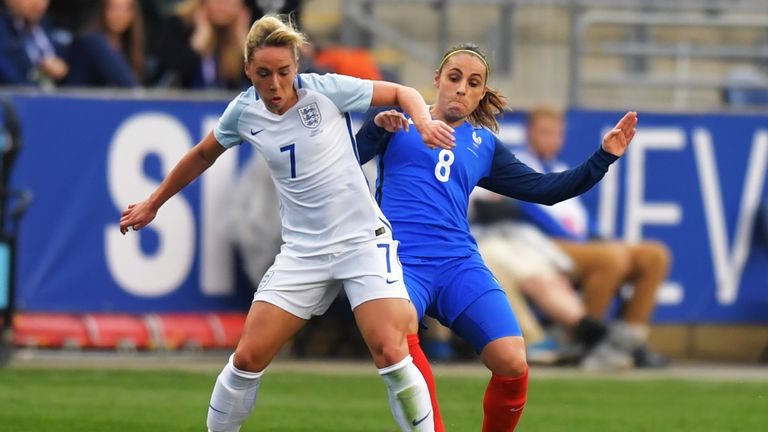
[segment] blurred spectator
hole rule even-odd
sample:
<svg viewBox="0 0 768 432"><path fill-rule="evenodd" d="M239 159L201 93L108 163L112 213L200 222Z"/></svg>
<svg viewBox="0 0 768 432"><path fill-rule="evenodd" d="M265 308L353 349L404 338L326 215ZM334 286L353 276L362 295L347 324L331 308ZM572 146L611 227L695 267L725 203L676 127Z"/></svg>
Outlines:
<svg viewBox="0 0 768 432"><path fill-rule="evenodd" d="M567 358L579 359L582 367L592 369L615 368L628 368L633 366L633 359L608 339L608 330L601 320L588 316L582 302L567 276L574 272L574 263L556 245L533 226L515 220L519 215L513 200L479 189L473 196L473 204L476 223L473 229L483 259L505 290L525 336L529 362L551 363ZM570 346L566 348L543 330L534 312L529 309L527 298L545 317L566 330Z"/></svg>
<svg viewBox="0 0 768 432"><path fill-rule="evenodd" d="M248 85L243 69L243 46L251 21L250 11L241 0L186 0L177 6L176 13L165 22L160 42L158 57L160 72L160 85L165 86L200 89L213 88L239 89Z"/></svg>
<svg viewBox="0 0 768 432"><path fill-rule="evenodd" d="M219 207L227 209L216 229L234 245L243 259L244 271L253 287L257 286L282 246L282 235L280 215L278 211L279 201L269 168L264 158L257 153L253 155L245 165L231 193L217 197ZM252 199L256 195L260 199Z"/></svg>
<svg viewBox="0 0 768 432"><path fill-rule="evenodd" d="M67 85L84 86L135 87L144 82L144 36L141 12L137 0L100 0L98 9L98 13L90 29L74 41L71 50L71 71L66 81Z"/></svg>
<svg viewBox="0 0 768 432"><path fill-rule="evenodd" d="M62 80L68 73L68 64L64 61L66 40L60 37L54 37L54 33L44 17L48 6L48 0L6 0L7 11L0 14L0 84L30 85L34 84L49 85Z"/></svg>
<svg viewBox="0 0 768 432"><path fill-rule="evenodd" d="M724 102L735 107L745 107L764 106L768 105L768 76L755 67L751 66L738 66L733 68L729 71L722 94Z"/></svg>
<svg viewBox="0 0 768 432"><path fill-rule="evenodd" d="M631 284L632 292L621 313L621 319L611 326L611 336L615 343L634 356L636 365L640 367L662 366L667 361L649 350L646 345L649 321L655 306L656 291L667 276L670 264L670 252L662 243L649 241L631 244L618 240L596 240L592 228L594 224L580 198L575 198L550 206L520 202L520 208L523 214L542 231L556 239L556 243L571 259L575 266L574 277L580 284L585 297L587 314L598 321L603 319L617 294L625 283ZM538 108L529 113L527 127L529 151L516 154L519 159L539 172L557 172L567 169L566 165L557 159L563 144L564 120L561 112L548 108Z"/></svg>

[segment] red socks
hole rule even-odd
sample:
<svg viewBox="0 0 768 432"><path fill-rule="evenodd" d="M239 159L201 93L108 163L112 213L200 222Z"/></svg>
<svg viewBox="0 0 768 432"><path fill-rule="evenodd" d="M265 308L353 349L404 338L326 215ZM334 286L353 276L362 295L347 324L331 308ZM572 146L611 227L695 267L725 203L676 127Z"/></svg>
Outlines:
<svg viewBox="0 0 768 432"><path fill-rule="evenodd" d="M518 423L526 401L528 378L528 368L525 373L517 377L508 377L492 375L484 397L484 411L483 432L512 432Z"/></svg>
<svg viewBox="0 0 768 432"><path fill-rule="evenodd" d="M513 432L522 414L526 400L528 380L528 368L523 375L516 377L508 377L492 375L485 394L484 403L484 411L483 432ZM407 336L409 351L414 363L422 374L428 386L433 410L435 432L445 432L438 404L434 379L430 366L419 344L418 334L412 334Z"/></svg>
<svg viewBox="0 0 768 432"><path fill-rule="evenodd" d="M436 392L435 381L428 361L419 344L419 338L417 334L409 334L407 337L409 352L413 359L413 363L423 375L429 390L433 413L435 432L445 432L445 430L440 413Z"/></svg>

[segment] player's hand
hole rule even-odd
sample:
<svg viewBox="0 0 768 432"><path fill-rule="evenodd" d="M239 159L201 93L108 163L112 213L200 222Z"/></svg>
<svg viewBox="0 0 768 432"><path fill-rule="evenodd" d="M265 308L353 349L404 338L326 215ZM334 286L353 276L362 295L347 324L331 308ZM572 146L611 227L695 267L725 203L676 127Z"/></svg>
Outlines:
<svg viewBox="0 0 768 432"><path fill-rule="evenodd" d="M603 137L602 148L606 151L618 157L622 156L635 135L638 117L636 112L629 112L615 125L616 126Z"/></svg>
<svg viewBox="0 0 768 432"><path fill-rule="evenodd" d="M374 119L374 123L379 127L384 129L388 132L393 133L399 130L404 129L407 133L409 130L409 123L405 116L400 112L396 110L386 110L388 111L383 111L377 114Z"/></svg>
<svg viewBox="0 0 768 432"><path fill-rule="evenodd" d="M155 217L157 213L157 208L150 204L149 199L138 203L129 205L127 209L122 213L120 221L120 230L122 234L126 234L129 229L138 230L149 224Z"/></svg>
<svg viewBox="0 0 768 432"><path fill-rule="evenodd" d="M425 145L432 149L441 148L450 150L455 147L455 142L454 129L449 126L441 120L430 119L415 125L420 134Z"/></svg>
<svg viewBox="0 0 768 432"><path fill-rule="evenodd" d="M195 23L194 30L190 38L190 45L197 54L206 55L212 51L213 47L213 35L214 31L213 27L208 19L207 14L203 7L195 11L194 19Z"/></svg>
<svg viewBox="0 0 768 432"><path fill-rule="evenodd" d="M66 62L60 58L55 56L54 56L43 59L40 64L40 69L43 73L49 77L54 80L61 80L67 75L68 71L68 66Z"/></svg>

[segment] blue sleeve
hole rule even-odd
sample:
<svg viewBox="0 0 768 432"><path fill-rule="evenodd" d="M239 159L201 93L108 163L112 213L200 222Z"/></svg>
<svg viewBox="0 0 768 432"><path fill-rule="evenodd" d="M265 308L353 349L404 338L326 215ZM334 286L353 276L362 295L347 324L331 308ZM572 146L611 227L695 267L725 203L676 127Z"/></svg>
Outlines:
<svg viewBox="0 0 768 432"><path fill-rule="evenodd" d="M520 210L525 218L546 234L552 237L577 241L583 240L566 229L550 214L542 208L540 204L536 204L524 201L519 201L518 203Z"/></svg>
<svg viewBox="0 0 768 432"><path fill-rule="evenodd" d="M363 112L369 109L372 100L373 92L373 82L369 80L365 80L349 76L334 74L326 74L322 75L311 73L306 74L299 74L298 79L303 87L314 90L328 97L337 107L342 112Z"/></svg>
<svg viewBox="0 0 768 432"><path fill-rule="evenodd" d="M369 110L363 125L356 134L356 142L361 165L366 163L372 159L378 154L383 152L393 133L388 132L384 129L377 126L374 122L374 118L379 113L391 109L396 109L401 112L400 108L386 107L378 107Z"/></svg>
<svg viewBox="0 0 768 432"><path fill-rule="evenodd" d="M242 142L242 138L239 133L238 128L239 120L243 110L247 107L250 100L255 100L255 89L252 87L245 92L243 92L231 102L221 116L213 132L216 139L223 147L228 148L232 147Z"/></svg>
<svg viewBox="0 0 768 432"><path fill-rule="evenodd" d="M545 174L537 172L517 159L495 136L495 148L492 163L489 175L478 182L478 186L512 198L549 205L568 199L586 192L604 176L610 164L619 158L599 148L587 161L576 167L562 172Z"/></svg>

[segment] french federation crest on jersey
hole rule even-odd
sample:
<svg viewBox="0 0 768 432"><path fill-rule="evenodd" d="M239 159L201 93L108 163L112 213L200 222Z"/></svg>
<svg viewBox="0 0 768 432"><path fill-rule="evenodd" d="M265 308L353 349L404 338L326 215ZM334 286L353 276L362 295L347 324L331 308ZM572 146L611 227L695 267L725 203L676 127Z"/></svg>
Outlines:
<svg viewBox="0 0 768 432"><path fill-rule="evenodd" d="M482 142L482 137L480 137L476 135L476 131L473 131L472 134L472 138L475 148L479 148Z"/></svg>
<svg viewBox="0 0 768 432"><path fill-rule="evenodd" d="M321 116L320 111L316 103L311 103L311 104L298 108L299 116L304 126L311 129L317 128L320 124L321 120Z"/></svg>

